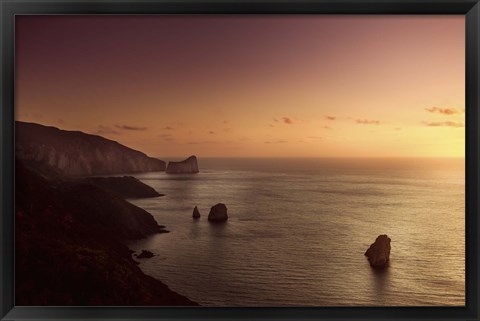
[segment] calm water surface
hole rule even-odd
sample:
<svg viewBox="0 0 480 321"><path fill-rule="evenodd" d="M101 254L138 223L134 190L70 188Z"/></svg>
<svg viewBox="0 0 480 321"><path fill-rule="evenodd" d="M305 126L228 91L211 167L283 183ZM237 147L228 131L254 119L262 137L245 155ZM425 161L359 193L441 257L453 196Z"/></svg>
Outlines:
<svg viewBox="0 0 480 321"><path fill-rule="evenodd" d="M200 174L169 175L161 171L136 175L140 180L167 195L163 197L130 201L149 212L172 232L159 234L129 245L134 250L148 249L156 254L154 258L141 260L142 270L166 283L172 289L203 305L218 306L347 306L351 305L404 306L465 305L465 208L464 159L199 159ZM388 234L392 241L390 267L383 272L374 272L363 253L379 234ZM207 222L209 208L220 201L228 206L229 221L222 225L212 225ZM198 206L202 216L199 220L192 220L193 206Z"/></svg>

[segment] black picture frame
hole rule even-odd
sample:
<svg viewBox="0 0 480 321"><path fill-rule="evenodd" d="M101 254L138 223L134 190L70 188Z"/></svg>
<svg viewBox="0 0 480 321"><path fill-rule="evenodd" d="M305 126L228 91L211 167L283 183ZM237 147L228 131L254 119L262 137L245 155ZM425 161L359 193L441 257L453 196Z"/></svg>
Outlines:
<svg viewBox="0 0 480 321"><path fill-rule="evenodd" d="M0 0L1 34L1 78L0 95L1 99L0 146L0 202L1 206L0 225L0 316L1 320L189 320L393 320L479 320L479 242L480 225L478 217L479 203L479 132L480 122L479 105L480 9L479 0L312 0L295 1L291 0L260 1L194 0L175 1L147 0L105 0L101 1L75 0ZM379 307L247 308L179 307L15 307L14 302L14 104L15 93L14 56L14 16L25 14L259 14L460 14L466 16L466 123L465 127L466 211L466 307Z"/></svg>

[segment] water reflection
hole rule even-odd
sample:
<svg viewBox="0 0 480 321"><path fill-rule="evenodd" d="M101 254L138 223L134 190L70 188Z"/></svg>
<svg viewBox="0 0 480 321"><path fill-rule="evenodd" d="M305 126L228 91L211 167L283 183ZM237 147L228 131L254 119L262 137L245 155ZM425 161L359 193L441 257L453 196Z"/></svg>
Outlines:
<svg viewBox="0 0 480 321"><path fill-rule="evenodd" d="M382 267L378 267L374 268L370 267L372 277L374 282L373 283L375 288L375 292L378 297L379 302L385 299L385 295L389 292L390 282L390 275L391 265L389 261L386 266Z"/></svg>
<svg viewBox="0 0 480 321"><path fill-rule="evenodd" d="M330 171L328 167L308 165L310 161L285 172L272 174L271 162L251 163L255 171L239 170L219 170L187 176L156 174L146 183L167 196L161 198L137 200L132 202L152 213L159 223L165 225L172 233L153 236L154 243L141 242L132 248L139 252L144 249L154 252L157 256L141 262L141 269L167 283L172 289L205 305L236 305L255 306L266 304L298 306L363 305L373 306L444 305L464 304L464 190L462 184L445 183L446 174L440 171L438 175L407 168L370 170L355 169L359 163L355 162L351 170ZM363 252L375 236L384 233L394 236L391 253L395 258L386 270L372 270ZM219 202L226 203L230 217L226 223L214 224L207 221L210 207ZM202 216L197 222L192 219L192 210L196 204ZM444 239L446 233L450 236L447 244ZM455 177L463 177L460 171ZM227 166L220 162L220 168ZM299 173L299 168L307 174Z"/></svg>
<svg viewBox="0 0 480 321"><path fill-rule="evenodd" d="M229 227L228 221L226 222L208 222L211 237L212 236L218 238L228 237L228 225ZM215 240L212 241L216 242Z"/></svg>
<svg viewBox="0 0 480 321"><path fill-rule="evenodd" d="M189 234L191 239L198 239L200 238L202 234L201 231L202 229L200 221L201 219L202 218L196 219L192 217L192 224L190 224L190 232Z"/></svg>

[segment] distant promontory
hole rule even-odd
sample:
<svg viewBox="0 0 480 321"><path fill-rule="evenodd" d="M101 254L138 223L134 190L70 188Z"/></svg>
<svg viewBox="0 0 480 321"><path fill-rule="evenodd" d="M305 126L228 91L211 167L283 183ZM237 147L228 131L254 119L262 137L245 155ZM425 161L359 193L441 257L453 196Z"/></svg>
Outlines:
<svg viewBox="0 0 480 321"><path fill-rule="evenodd" d="M196 156L192 155L186 159L178 162L170 161L166 169L166 173L171 174L193 173L197 173L199 172L197 160Z"/></svg>
<svg viewBox="0 0 480 321"><path fill-rule="evenodd" d="M165 171L166 165L164 161L150 157L143 153L125 146L117 142L95 135L88 134L78 131L71 131L61 130L57 128L38 124L16 121L15 126L16 140L15 153L18 158L27 163L35 163L36 168L41 167L45 171L57 172L64 175L75 176L127 173L155 171Z"/></svg>

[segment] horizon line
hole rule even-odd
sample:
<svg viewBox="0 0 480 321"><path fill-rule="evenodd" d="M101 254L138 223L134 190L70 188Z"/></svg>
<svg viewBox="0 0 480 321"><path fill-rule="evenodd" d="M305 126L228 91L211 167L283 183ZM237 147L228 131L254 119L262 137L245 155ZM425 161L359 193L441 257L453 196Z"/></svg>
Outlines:
<svg viewBox="0 0 480 321"><path fill-rule="evenodd" d="M293 159L465 159L465 156L202 156L194 155L198 158L206 159L210 158L237 159L251 159L253 158L257 159L261 158L266 159L286 159L284 158ZM163 159L169 158L184 159L191 156L149 156L154 158Z"/></svg>

